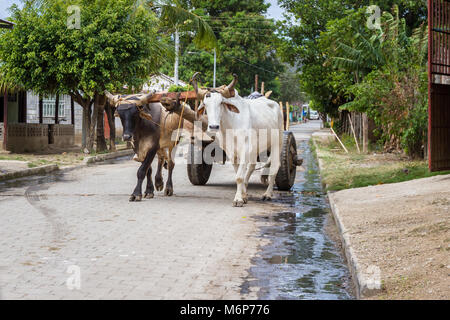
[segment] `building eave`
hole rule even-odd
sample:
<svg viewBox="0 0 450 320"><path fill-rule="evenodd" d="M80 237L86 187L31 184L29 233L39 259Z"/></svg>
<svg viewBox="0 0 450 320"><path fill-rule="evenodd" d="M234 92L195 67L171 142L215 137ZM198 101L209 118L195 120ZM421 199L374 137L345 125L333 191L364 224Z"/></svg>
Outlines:
<svg viewBox="0 0 450 320"><path fill-rule="evenodd" d="M0 19L0 28L9 29L13 29L13 28L15 24L11 22L6 20Z"/></svg>

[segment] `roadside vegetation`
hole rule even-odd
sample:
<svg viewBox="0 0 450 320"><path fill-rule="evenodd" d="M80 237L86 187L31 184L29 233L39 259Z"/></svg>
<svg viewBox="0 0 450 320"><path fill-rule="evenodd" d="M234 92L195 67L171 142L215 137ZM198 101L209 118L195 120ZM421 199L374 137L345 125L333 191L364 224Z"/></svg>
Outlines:
<svg viewBox="0 0 450 320"><path fill-rule="evenodd" d="M370 1L328 0L280 0L280 5L285 8L291 19L285 20L281 31L286 40L281 47L280 53L286 61L299 65L301 89L311 98L310 106L321 113L323 117L327 114L335 119L340 119L344 110L364 114L376 124L374 133L385 151L403 152L411 158L424 158L426 147L427 125L427 74L426 70L427 46L427 10L426 1L393 0ZM334 131L342 133L338 125ZM376 19L378 14L379 24Z"/></svg>
<svg viewBox="0 0 450 320"><path fill-rule="evenodd" d="M326 187L326 191L337 191L345 189L357 188L376 185L402 182L416 179L429 177L437 175L450 174L450 171L436 172L429 172L427 161L419 160L415 160L401 153L382 153L375 147L367 154L359 154L352 136L344 135L342 141L350 152L347 154L337 141L329 142L324 142L316 138L311 143L321 164L321 170L322 182Z"/></svg>

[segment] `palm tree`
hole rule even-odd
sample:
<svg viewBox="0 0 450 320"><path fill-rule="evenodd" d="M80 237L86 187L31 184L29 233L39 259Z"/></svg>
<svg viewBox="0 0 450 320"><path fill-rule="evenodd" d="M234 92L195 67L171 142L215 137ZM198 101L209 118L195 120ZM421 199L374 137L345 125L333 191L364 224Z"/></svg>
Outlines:
<svg viewBox="0 0 450 320"><path fill-rule="evenodd" d="M208 50L209 49L215 49L217 45L217 40L214 33L208 23L198 15L184 8L182 4L178 0L172 1L163 0L159 2L155 2L146 0L136 0L135 7L142 6L148 10L158 11L160 18L161 26L168 28L168 31L174 33L175 41L175 60L174 69L175 84L178 85L178 68L179 46L179 32L195 32L194 43L197 47Z"/></svg>

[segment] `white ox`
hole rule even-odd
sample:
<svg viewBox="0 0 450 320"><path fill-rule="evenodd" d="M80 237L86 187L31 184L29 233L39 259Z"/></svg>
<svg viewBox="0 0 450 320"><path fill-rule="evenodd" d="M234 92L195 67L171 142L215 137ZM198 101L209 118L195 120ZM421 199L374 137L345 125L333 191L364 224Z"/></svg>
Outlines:
<svg viewBox="0 0 450 320"><path fill-rule="evenodd" d="M208 121L208 132L215 132L220 145L232 162L236 172L237 191L232 206L241 207L248 201L247 187L250 178L255 169L258 156L270 153L268 160L264 166L268 171L268 186L262 198L264 200L271 200L273 196L273 188L278 170L280 166L280 153L282 148L283 126L283 117L278 103L265 97L252 100L242 98L234 88L238 78L234 74L234 80L230 85L212 89L198 88L195 74L191 80L199 98L203 102L198 112L202 113L206 110Z"/></svg>

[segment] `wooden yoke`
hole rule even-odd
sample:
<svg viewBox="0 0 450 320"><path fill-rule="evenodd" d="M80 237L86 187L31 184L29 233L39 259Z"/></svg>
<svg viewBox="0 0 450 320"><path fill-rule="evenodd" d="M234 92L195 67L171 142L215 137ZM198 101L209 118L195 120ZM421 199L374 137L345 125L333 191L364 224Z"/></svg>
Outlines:
<svg viewBox="0 0 450 320"><path fill-rule="evenodd" d="M159 97L159 101L167 111L176 113L181 116L182 109L180 101L184 101L186 97L185 93L181 93L179 98L177 100L177 95L180 93L173 93L176 95L165 96ZM202 131L206 131L208 127L208 122L207 117L203 114L198 120L196 117L196 113L191 108L185 107L182 117L186 120L192 123L196 121L201 121L202 125ZM194 95L194 100L196 96L194 91L192 91ZM192 92L187 92L188 95ZM189 95L188 98L189 100Z"/></svg>

